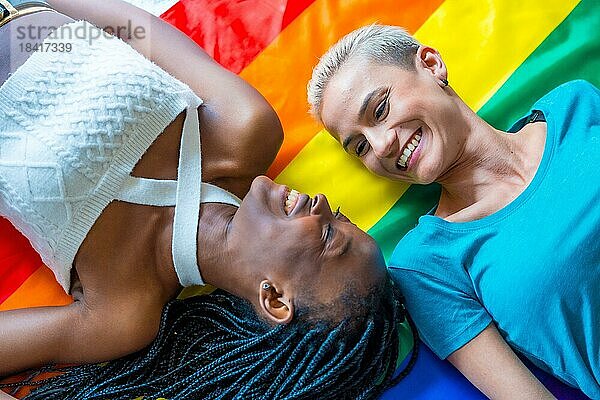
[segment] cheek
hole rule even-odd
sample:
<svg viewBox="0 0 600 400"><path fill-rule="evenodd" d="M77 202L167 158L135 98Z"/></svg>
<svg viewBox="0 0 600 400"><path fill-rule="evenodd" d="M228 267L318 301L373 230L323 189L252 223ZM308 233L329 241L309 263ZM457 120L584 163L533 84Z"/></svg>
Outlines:
<svg viewBox="0 0 600 400"><path fill-rule="evenodd" d="M264 233L263 240L268 241L264 244L271 249L274 254L278 254L287 261L293 263L297 264L304 261L311 262L316 260L316 255L320 254L322 247L320 238L322 233L318 226L307 226L296 221L288 221L266 227L264 228L269 231Z"/></svg>
<svg viewBox="0 0 600 400"><path fill-rule="evenodd" d="M374 173L380 175L384 172L381 162L374 154L373 150L371 149L366 157L361 158L360 160L363 165L369 170Z"/></svg>
<svg viewBox="0 0 600 400"><path fill-rule="evenodd" d="M232 222L233 226L232 232L237 236L238 242L245 244L251 244L250 247L264 247L271 241L276 238L278 233L274 231L275 225L271 219L259 209L249 205L246 208L238 210Z"/></svg>
<svg viewBox="0 0 600 400"><path fill-rule="evenodd" d="M374 156L369 156L369 157L361 159L361 161L366 168L371 172L376 175L396 180L398 180L398 176L388 170L388 168L392 168L392 166L388 166L387 168L383 165L381 160Z"/></svg>
<svg viewBox="0 0 600 400"><path fill-rule="evenodd" d="M452 139L450 147L443 136L442 138L443 133L433 133L429 135L427 145L424 152L424 161L421 166L425 174L433 180L437 179L442 172L447 166L447 160L452 152L451 150L454 145Z"/></svg>
<svg viewBox="0 0 600 400"><path fill-rule="evenodd" d="M321 238L323 233L317 226L313 227L299 226L288 227L282 236L282 237L288 245L290 254L291 256L309 258L311 254L316 254L321 251L322 245Z"/></svg>

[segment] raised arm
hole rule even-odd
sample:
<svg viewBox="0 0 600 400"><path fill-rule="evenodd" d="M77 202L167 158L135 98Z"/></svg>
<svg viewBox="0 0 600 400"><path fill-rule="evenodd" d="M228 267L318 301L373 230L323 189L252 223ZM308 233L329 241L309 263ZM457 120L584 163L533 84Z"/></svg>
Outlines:
<svg viewBox="0 0 600 400"><path fill-rule="evenodd" d="M539 399L551 399L555 398L537 379L521 361L503 339L492 323L478 335L464 346L450 355L447 359L481 391L488 397L492 399L522 400Z"/></svg>
<svg viewBox="0 0 600 400"><path fill-rule="evenodd" d="M280 122L274 110L257 90L235 74L223 68L209 56L194 42L176 28L143 10L120 0L48 0L51 6L58 11L75 19L84 19L99 27L112 32L128 43L139 52L175 77L184 82L205 102L201 110L201 130L223 136L223 142L231 143L232 147L220 150L224 159L233 162L232 170L247 171L251 175L264 172L273 160L283 140L283 134Z"/></svg>
<svg viewBox="0 0 600 400"><path fill-rule="evenodd" d="M117 293L114 297L96 306L84 301L76 301L68 306L27 308L0 312L0 377L31 368L35 368L54 363L67 364L91 363L115 359L137 351L150 344L158 332L162 308L159 300L149 297L145 292L133 291L129 293Z"/></svg>

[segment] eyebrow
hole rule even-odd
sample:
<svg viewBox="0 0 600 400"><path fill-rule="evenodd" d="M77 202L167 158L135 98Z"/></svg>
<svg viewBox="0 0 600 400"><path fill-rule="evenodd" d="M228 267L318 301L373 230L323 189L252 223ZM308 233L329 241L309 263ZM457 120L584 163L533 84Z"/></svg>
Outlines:
<svg viewBox="0 0 600 400"><path fill-rule="evenodd" d="M358 114L358 118L359 120L363 118L368 105L373 97L379 92L380 92L382 88L380 87L381 88L377 88L368 94L365 98L362 104Z"/></svg>
<svg viewBox="0 0 600 400"><path fill-rule="evenodd" d="M358 120L362 119L364 118L364 114L370 102L375 95L382 90L382 87L379 87L369 93L365 98L359 110L358 116ZM348 152L348 147L353 138L353 136L347 136L343 141L342 145L345 151Z"/></svg>
<svg viewBox="0 0 600 400"><path fill-rule="evenodd" d="M342 144L343 148L347 153L348 151L348 147L353 138L353 136L349 136L344 139Z"/></svg>

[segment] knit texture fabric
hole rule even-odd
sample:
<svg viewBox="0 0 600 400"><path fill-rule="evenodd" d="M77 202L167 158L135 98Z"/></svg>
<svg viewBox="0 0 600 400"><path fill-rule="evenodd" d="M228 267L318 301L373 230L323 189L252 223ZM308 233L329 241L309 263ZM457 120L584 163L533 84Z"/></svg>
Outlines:
<svg viewBox="0 0 600 400"><path fill-rule="evenodd" d="M44 41L44 47L61 49L61 44L71 44L71 51L36 51L0 88L0 214L6 217L27 237L66 292L70 287L70 269L78 249L104 208L112 201L137 162L160 133L187 107L198 107L202 102L188 86L171 76L119 39L103 35L99 29L83 20L64 25Z"/></svg>

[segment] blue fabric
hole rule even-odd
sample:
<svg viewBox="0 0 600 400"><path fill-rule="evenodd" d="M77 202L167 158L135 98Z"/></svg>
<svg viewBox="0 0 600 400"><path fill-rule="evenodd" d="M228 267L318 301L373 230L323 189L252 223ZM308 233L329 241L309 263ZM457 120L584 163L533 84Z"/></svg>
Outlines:
<svg viewBox="0 0 600 400"><path fill-rule="evenodd" d="M456 369L447 361L440 360L424 345L420 343L419 354L417 360L412 370L406 377L393 387L389 389L382 395L381 400L395 400L399 399L422 400L482 400L487 398L478 390ZM526 364L540 381L559 400L590 400L583 393L564 384L524 360Z"/></svg>
<svg viewBox="0 0 600 400"><path fill-rule="evenodd" d="M416 363L410 373L396 385L387 391L382 395L381 400L395 400L400 399L423 400L437 400L441 399L456 400L483 400L487 398L475 387L456 369L449 362L438 359L425 345L420 344L419 352Z"/></svg>
<svg viewBox="0 0 600 400"><path fill-rule="evenodd" d="M405 236L396 248L390 262L391 275L405 293L407 306L419 328L422 338L440 358L444 358L471 340L493 321L506 341L534 364L564 381L582 389L589 397L600 398L600 241L600 91L585 81L573 81L558 87L538 101L531 109L543 111L547 121L546 147L538 170L531 183L515 200L498 212L479 220L462 223L451 223L432 215L421 216L417 227ZM511 130L516 131L527 121L523 117Z"/></svg>

